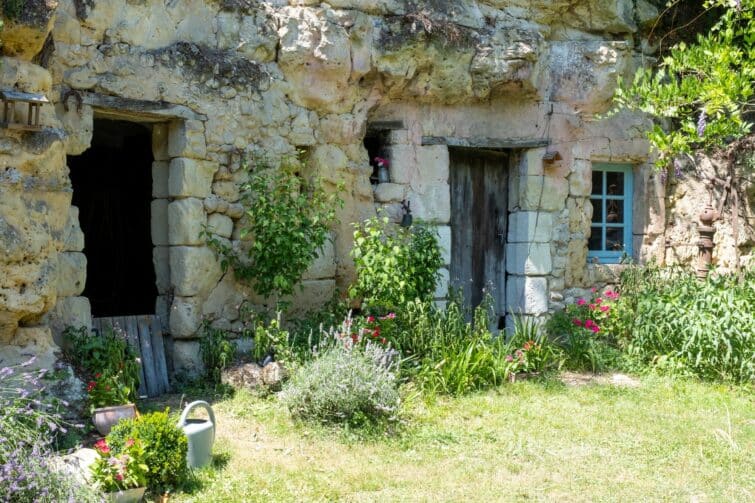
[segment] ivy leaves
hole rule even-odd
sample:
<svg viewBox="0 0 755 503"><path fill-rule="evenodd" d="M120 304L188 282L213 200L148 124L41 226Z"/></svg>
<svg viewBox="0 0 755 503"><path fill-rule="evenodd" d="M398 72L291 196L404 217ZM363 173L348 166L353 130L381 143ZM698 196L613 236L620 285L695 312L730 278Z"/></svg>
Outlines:
<svg viewBox="0 0 755 503"><path fill-rule="evenodd" d="M725 0L707 0L706 7L723 7L725 11L720 20L709 33L698 35L695 44L680 43L672 47L656 69L640 68L630 86L620 81L615 97L618 106L646 113L656 118L656 124L648 134L651 145L658 155L656 166L660 169L667 167L674 157L700 149L709 149L721 146L749 133L752 125L745 118L745 114L753 109L753 82L755 78L755 0L743 0L736 2Z"/></svg>

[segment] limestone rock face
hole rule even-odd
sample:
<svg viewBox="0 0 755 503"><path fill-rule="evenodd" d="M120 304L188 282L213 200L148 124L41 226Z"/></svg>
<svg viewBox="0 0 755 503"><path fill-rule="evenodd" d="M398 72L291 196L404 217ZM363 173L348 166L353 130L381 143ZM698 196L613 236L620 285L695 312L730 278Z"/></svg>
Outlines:
<svg viewBox="0 0 755 503"><path fill-rule="evenodd" d="M58 5L58 0L27 0L23 2L15 2L16 7L12 7L10 2L6 2L3 16L2 47L2 54L29 60L40 52L52 27Z"/></svg>

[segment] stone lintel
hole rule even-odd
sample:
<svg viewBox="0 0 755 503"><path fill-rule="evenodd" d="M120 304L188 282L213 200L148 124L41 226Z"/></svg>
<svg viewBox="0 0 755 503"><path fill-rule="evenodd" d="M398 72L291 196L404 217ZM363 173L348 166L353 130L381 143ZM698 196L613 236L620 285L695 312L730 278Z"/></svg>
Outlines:
<svg viewBox="0 0 755 503"><path fill-rule="evenodd" d="M422 146L437 145L445 145L451 147L494 149L518 149L542 147L546 146L550 143L548 139L504 139L484 137L463 138L457 137L450 137L422 136Z"/></svg>
<svg viewBox="0 0 755 503"><path fill-rule="evenodd" d="M142 122L162 122L172 119L179 119L207 121L207 116L196 112L185 106L171 103L132 99L106 95L92 92L78 91L82 98L82 103L93 107L97 116L102 117L126 118Z"/></svg>

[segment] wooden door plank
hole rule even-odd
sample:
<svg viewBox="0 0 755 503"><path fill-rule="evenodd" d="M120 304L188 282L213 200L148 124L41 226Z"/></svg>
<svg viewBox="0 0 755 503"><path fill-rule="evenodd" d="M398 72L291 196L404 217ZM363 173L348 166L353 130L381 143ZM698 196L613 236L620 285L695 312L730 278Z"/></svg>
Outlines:
<svg viewBox="0 0 755 503"><path fill-rule="evenodd" d="M138 328L138 334L141 350L143 366L145 374L147 393L150 397L160 395L157 376L155 367L151 337L151 321L149 317L144 315L136 317Z"/></svg>
<svg viewBox="0 0 755 503"><path fill-rule="evenodd" d="M136 319L133 315L126 317L120 317L117 321L125 332L130 345L134 348L140 360L139 370L139 379L140 381L138 391L139 396L144 396L148 395L144 359L141 350L138 334L138 327Z"/></svg>
<svg viewBox="0 0 755 503"><path fill-rule="evenodd" d="M166 393L170 390L165 352L165 348L160 319L156 316L151 316L151 333L154 358L160 393Z"/></svg>

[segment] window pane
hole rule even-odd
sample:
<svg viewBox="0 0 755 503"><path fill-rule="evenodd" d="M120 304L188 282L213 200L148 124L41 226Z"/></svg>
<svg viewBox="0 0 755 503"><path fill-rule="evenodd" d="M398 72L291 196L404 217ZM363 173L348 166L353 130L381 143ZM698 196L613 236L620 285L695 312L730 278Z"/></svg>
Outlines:
<svg viewBox="0 0 755 503"><path fill-rule="evenodd" d="M611 224L617 224L624 223L624 200L607 199L606 202L606 223Z"/></svg>
<svg viewBox="0 0 755 503"><path fill-rule="evenodd" d="M595 251L603 251L602 244L602 231L601 227L591 227L591 234L588 241L588 249Z"/></svg>
<svg viewBox="0 0 755 503"><path fill-rule="evenodd" d="M602 180L604 172L600 171L594 170L592 174L592 195L602 195Z"/></svg>
<svg viewBox="0 0 755 503"><path fill-rule="evenodd" d="M593 207L593 211L592 222L595 223L603 223L602 203L602 199L590 199Z"/></svg>
<svg viewBox="0 0 755 503"><path fill-rule="evenodd" d="M606 228L606 251L622 251L624 248L624 238L623 240L624 228Z"/></svg>
<svg viewBox="0 0 755 503"><path fill-rule="evenodd" d="M606 172L607 178L607 195L624 195L624 172L614 172L610 171Z"/></svg>

